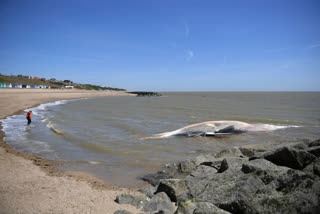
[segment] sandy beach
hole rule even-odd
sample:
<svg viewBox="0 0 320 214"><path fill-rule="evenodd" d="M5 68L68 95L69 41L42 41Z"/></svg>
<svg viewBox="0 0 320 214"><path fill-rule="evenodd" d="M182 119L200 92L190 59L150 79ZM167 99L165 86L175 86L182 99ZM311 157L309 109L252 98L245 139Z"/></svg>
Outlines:
<svg viewBox="0 0 320 214"><path fill-rule="evenodd" d="M3 141L4 133L0 130L0 213L68 213L113 213L117 210L124 209L136 214L140 211L131 205L121 205L114 202L117 194L124 193L131 193L135 190L121 189L113 187L87 174L79 172L59 172L54 168L59 164L59 161L53 162L34 155L20 153L13 149ZM31 89L0 89L0 119L4 119L8 116L20 113L25 109L36 106L42 103L46 103L61 100L95 97L118 96L135 96L124 92L112 91L105 91L65 90Z"/></svg>

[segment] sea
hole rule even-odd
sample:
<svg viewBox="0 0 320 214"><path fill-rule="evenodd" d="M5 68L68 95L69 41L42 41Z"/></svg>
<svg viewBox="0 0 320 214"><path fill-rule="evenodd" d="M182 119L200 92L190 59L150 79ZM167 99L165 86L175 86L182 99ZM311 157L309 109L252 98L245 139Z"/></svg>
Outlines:
<svg viewBox="0 0 320 214"><path fill-rule="evenodd" d="M312 139L320 138L320 92L167 92L158 97L111 97L65 100L43 104L25 111L33 110L32 124L28 126L25 114L11 116L1 121L6 136L4 140L18 151L35 154L51 160L62 160L65 164L61 165L61 170L86 172L99 178L110 184L122 187L132 187L143 184L139 177L160 170L163 165L188 159L203 153L215 153L229 147L268 142L282 143L298 141L305 138ZM242 134L228 135L217 137L192 137L174 136L163 138L147 138L160 133L173 131L192 124L208 121L220 121L223 120L239 121L251 124L266 124L270 129L261 131L247 132Z"/></svg>

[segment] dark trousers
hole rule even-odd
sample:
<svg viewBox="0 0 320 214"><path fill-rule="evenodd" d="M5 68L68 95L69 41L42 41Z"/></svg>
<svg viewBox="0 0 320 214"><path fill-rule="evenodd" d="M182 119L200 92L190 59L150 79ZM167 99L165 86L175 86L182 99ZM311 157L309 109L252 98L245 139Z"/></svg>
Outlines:
<svg viewBox="0 0 320 214"><path fill-rule="evenodd" d="M28 122L28 126L31 122L31 118L27 118Z"/></svg>

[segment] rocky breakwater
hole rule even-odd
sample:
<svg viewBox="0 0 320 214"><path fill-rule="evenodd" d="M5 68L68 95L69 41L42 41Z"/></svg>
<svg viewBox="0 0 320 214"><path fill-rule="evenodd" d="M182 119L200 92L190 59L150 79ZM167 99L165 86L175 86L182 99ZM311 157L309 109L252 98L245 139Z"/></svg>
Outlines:
<svg viewBox="0 0 320 214"><path fill-rule="evenodd" d="M141 190L143 196L119 195L116 200L119 203L129 203L142 208L141 211L145 213L187 214L240 213L286 213L290 214L301 213L320 213L320 139L315 141L305 140L276 147L266 150L251 145L226 149L216 154L204 154L192 159L175 164L167 165L165 169L155 174L145 176L141 179L149 182L153 186Z"/></svg>

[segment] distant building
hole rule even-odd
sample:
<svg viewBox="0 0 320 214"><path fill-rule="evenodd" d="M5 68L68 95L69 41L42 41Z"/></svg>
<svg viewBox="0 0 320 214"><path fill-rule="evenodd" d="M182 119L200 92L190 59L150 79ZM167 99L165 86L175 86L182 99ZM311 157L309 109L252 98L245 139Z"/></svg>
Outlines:
<svg viewBox="0 0 320 214"><path fill-rule="evenodd" d="M30 76L23 76L23 77L28 79L32 79L32 77Z"/></svg>
<svg viewBox="0 0 320 214"><path fill-rule="evenodd" d="M75 87L73 86L65 86L65 88L73 89Z"/></svg>
<svg viewBox="0 0 320 214"><path fill-rule="evenodd" d="M46 81L46 78L41 78L42 81Z"/></svg>
<svg viewBox="0 0 320 214"><path fill-rule="evenodd" d="M74 83L70 80L64 80L64 83Z"/></svg>
<svg viewBox="0 0 320 214"><path fill-rule="evenodd" d="M22 88L31 88L31 86L29 85L22 85Z"/></svg>
<svg viewBox="0 0 320 214"><path fill-rule="evenodd" d="M56 78L51 78L50 81L55 82L56 82Z"/></svg>
<svg viewBox="0 0 320 214"><path fill-rule="evenodd" d="M33 77L33 79L40 80L42 78L38 77L34 76L36 77Z"/></svg>
<svg viewBox="0 0 320 214"><path fill-rule="evenodd" d="M20 78L24 76L22 75L17 75L17 77L21 77Z"/></svg>

